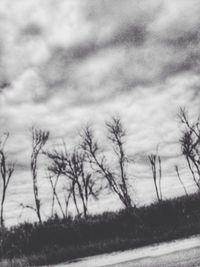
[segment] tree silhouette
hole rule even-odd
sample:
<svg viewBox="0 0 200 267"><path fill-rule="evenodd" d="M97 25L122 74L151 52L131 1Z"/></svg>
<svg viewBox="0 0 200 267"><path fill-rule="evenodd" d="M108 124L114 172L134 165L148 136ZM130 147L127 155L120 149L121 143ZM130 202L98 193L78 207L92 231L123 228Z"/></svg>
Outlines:
<svg viewBox="0 0 200 267"><path fill-rule="evenodd" d="M12 175L14 171L14 164L12 163L8 163L7 160L4 150L6 143L9 137L9 133L5 133L4 135L4 139L3 136L1 141L0 139L0 174L2 182L2 189L1 202L0 221L1 226L5 225L4 224L4 204L5 202L7 189Z"/></svg>
<svg viewBox="0 0 200 267"><path fill-rule="evenodd" d="M49 137L49 131L44 131L40 129L37 129L33 127L32 130L32 147L31 162L30 166L31 170L33 185L33 190L35 202L35 207L32 207L32 209L36 212L38 219L40 223L42 222L40 208L41 210L41 202L39 198L38 189L37 175L38 171L38 157L43 148L47 141ZM29 207L31 206L27 206L25 207Z"/></svg>
<svg viewBox="0 0 200 267"><path fill-rule="evenodd" d="M124 150L125 135L125 131L121 122L120 118L112 118L111 121L106 123L106 125L108 132L108 139L112 142L113 148L118 160L120 170L119 174L111 170L111 168L108 164L105 155L101 155L99 146L97 141L94 136L93 128L86 126L81 134L82 140L82 147L86 154L91 164L96 170L99 173L107 180L109 188L118 196L120 200L127 209L132 208L132 203L130 195L128 191L128 178L126 172L126 164L128 160Z"/></svg>
<svg viewBox="0 0 200 267"><path fill-rule="evenodd" d="M181 178L178 165L175 165L175 169L176 173L181 185L182 185L184 191L187 197L188 195L188 194L185 186Z"/></svg>
<svg viewBox="0 0 200 267"><path fill-rule="evenodd" d="M159 203L162 199L161 183L162 175L162 170L161 157L159 155L155 154L152 154L148 156L152 171L153 179L156 192L156 195Z"/></svg>
<svg viewBox="0 0 200 267"><path fill-rule="evenodd" d="M68 197L66 203L68 206L69 197L72 197L78 215L81 215L79 203L80 202L82 207L83 215L86 218L88 214L88 202L90 198L98 199L97 198L100 192L100 189L96 187L96 181L92 174L86 166L87 162L86 161L85 153L79 148L74 148L72 152L67 152L65 147L64 151L59 151L55 150L52 152L47 152L48 157L52 160L52 164L49 167L49 171L56 175L63 175L68 178L68 185L70 182L70 186L68 190Z"/></svg>
<svg viewBox="0 0 200 267"><path fill-rule="evenodd" d="M185 157L187 161L188 166L192 175L194 181L199 190L200 188L200 183L199 185L200 177L200 120L199 118L193 123L190 122L189 118L188 113L185 108L181 108L178 115L179 118L181 123L185 126L180 141L182 152Z"/></svg>
<svg viewBox="0 0 200 267"><path fill-rule="evenodd" d="M57 192L57 187L60 175L60 173L58 173L55 175L51 175L52 172L48 174L47 178L49 179L52 190L52 201L51 214L52 218L54 216L54 212L55 200L57 201L58 205L63 216L64 219L67 215L67 211L66 213L63 208Z"/></svg>

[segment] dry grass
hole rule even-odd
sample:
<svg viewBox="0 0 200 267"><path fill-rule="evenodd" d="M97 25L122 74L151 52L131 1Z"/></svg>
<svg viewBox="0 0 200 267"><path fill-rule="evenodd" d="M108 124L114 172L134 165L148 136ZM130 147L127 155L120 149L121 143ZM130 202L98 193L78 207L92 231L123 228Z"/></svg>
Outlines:
<svg viewBox="0 0 200 267"><path fill-rule="evenodd" d="M86 219L74 218L69 218L64 220L57 217L50 219L42 224L35 224L25 223L14 227L10 229L0 229L0 240L1 238L0 255L1 260L0 266L4 267L9 266L33 266L53 264L82 257L120 250L124 250L149 244L181 238L200 233L200 193L188 196L184 196L179 198L166 200L161 203L155 203L149 206L141 207L135 210L131 211L122 210L118 212L106 212L100 215L90 216ZM13 260L2 260L4 258Z"/></svg>
<svg viewBox="0 0 200 267"><path fill-rule="evenodd" d="M21 259L14 259L16 258L12 259L4 260L0 262L0 266L3 267L28 267L30 266L28 262L28 259L25 257Z"/></svg>

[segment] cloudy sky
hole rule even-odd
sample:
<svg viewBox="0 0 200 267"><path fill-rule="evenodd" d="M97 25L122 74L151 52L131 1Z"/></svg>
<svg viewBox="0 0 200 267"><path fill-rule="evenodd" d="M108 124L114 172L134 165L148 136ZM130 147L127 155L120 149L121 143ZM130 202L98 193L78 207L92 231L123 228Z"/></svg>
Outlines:
<svg viewBox="0 0 200 267"><path fill-rule="evenodd" d="M132 172L135 183L135 198L138 204L156 199L155 198L150 169L145 156L155 151L158 144L163 161L163 191L167 197L183 193L174 172L174 165L179 164L184 181L189 191L193 190L192 180L182 158L178 141L180 137L180 129L176 115L180 106L187 106L193 119L200 111L200 77L199 73L200 45L200 0L106 0L17 0L1 0L0 11L0 132L8 130L11 136L7 148L8 155L17 163L6 206L6 217L10 223L28 218L24 213L20 218L19 203L31 204L33 200L31 178L28 167L31 150L31 139L29 130L32 125L51 130L51 144L57 144L62 136L68 144L72 141L80 126L87 122L92 122L103 133L103 125L110 115L116 114L120 115L127 130L127 152L136 159ZM46 180L40 178L43 206L47 205L46 196ZM107 200L112 210L112 199ZM100 209L104 208L104 204L98 204Z"/></svg>

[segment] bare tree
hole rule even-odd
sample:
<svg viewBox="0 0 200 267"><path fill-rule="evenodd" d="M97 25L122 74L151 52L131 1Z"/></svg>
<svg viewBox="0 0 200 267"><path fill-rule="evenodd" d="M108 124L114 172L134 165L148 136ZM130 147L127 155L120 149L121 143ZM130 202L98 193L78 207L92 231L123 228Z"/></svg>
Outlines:
<svg viewBox="0 0 200 267"><path fill-rule="evenodd" d="M106 123L108 131L108 139L112 141L114 151L117 156L119 164L120 170L120 174L116 174L116 172L112 171L110 167L107 163L105 155L101 156L100 153L100 149L96 139L95 140L94 133L92 128L88 126L84 128L82 134L81 133L82 139L82 146L91 164L97 171L99 173L107 180L109 187L119 198L123 205L128 209L132 208L132 203L130 195L128 191L128 179L126 171L126 164L128 160L124 150L125 135L125 131L119 118L113 118L111 121Z"/></svg>
<svg viewBox="0 0 200 267"><path fill-rule="evenodd" d="M40 208L41 210L41 202L39 198L38 189L37 175L38 171L38 157L47 141L49 137L49 131L44 131L40 129L37 129L33 127L32 130L32 147L31 162L30 166L32 175L33 185L33 190L35 202L35 207L32 207L32 209L36 212L38 219L40 223L42 222Z"/></svg>
<svg viewBox="0 0 200 267"><path fill-rule="evenodd" d="M151 164L152 173L154 182L155 189L156 191L156 195L159 203L162 199L161 182L162 176L161 159L161 157L156 154L150 154L152 155L148 156L150 164ZM157 171L157 166L160 169L158 170Z"/></svg>
<svg viewBox="0 0 200 267"><path fill-rule="evenodd" d="M83 214L86 219L88 212L88 202L90 198L97 198L100 190L96 187L96 183L94 178L91 172L86 168L86 164L85 155L79 148L75 148L71 153L67 152L65 148L64 152L53 150L55 151L51 153L47 152L48 157L53 161L48 170L55 174L61 174L67 177L70 182L70 189L68 189L69 195L66 203L68 206L69 197L72 197L78 215L81 215L79 204L81 202Z"/></svg>
<svg viewBox="0 0 200 267"><path fill-rule="evenodd" d="M188 194L185 186L181 178L179 171L178 165L175 165L175 169L176 173L181 185L182 185L183 188L186 195L187 197L188 195Z"/></svg>
<svg viewBox="0 0 200 267"><path fill-rule="evenodd" d="M128 179L126 171L126 166L128 162L128 158L126 154L125 155L125 150L124 146L126 134L125 130L122 124L121 119L117 117L113 117L110 121L106 123L107 128L108 132L108 137L111 142L113 146L113 149L117 157L119 165L120 172L119 177L119 182L118 182L121 189L125 204L126 202L126 208L131 208L132 206L131 198L128 189Z"/></svg>
<svg viewBox="0 0 200 267"><path fill-rule="evenodd" d="M68 217L69 202L72 196L73 192L73 189L72 182L69 187L64 186L63 189L64 198L65 202L65 216Z"/></svg>
<svg viewBox="0 0 200 267"><path fill-rule="evenodd" d="M65 156L67 153L65 144L63 141L64 151L57 151L56 149L51 152L47 151L44 152L45 154L51 161L50 165L48 166L48 170L50 174L50 178L52 175L57 181L56 180L53 187L53 181L49 181L51 182L52 189L54 187L53 191L52 202L52 206L55 204L53 204L55 197L56 199L59 207L64 219L66 216L67 212L64 212L64 208L62 206L58 196L56 192L56 185L58 181L58 180L61 175L66 176L65 169L66 167ZM69 180L68 178L67 184L64 185L63 190L64 188L65 209L65 210L68 209L69 201L72 196L73 200L77 213L78 216L80 216L80 213L77 202L77 198L75 192L75 181L73 180Z"/></svg>
<svg viewBox="0 0 200 267"><path fill-rule="evenodd" d="M57 202L61 212L63 216L64 219L66 217L66 213L65 213L60 200L56 189L57 189L57 187L59 179L60 174L58 172L57 174L53 176L50 174L48 175L48 179L49 179L52 190L52 201L51 214L52 218L54 216L54 212L55 198ZM53 179L54 178L56 179Z"/></svg>
<svg viewBox="0 0 200 267"><path fill-rule="evenodd" d="M161 185L162 175L162 162L161 157L157 155L158 159L159 174L159 186L160 198L162 201L162 189Z"/></svg>
<svg viewBox="0 0 200 267"><path fill-rule="evenodd" d="M199 190L200 188L200 183L199 185L200 177L200 121L199 117L196 121L197 122L191 123L189 120L187 111L183 108L181 108L178 115L180 121L185 127L182 134L180 141L182 152L185 157L187 161L188 166L192 175L194 181Z"/></svg>
<svg viewBox="0 0 200 267"><path fill-rule="evenodd" d="M65 169L66 173L71 180L74 181L74 188L77 192L80 200L81 200L84 217L86 218L88 213L88 204L89 198L92 198L97 199L99 192L99 191L95 185L96 180L93 178L92 173L88 170L86 169L85 164L86 166L85 154L81 151L78 149L74 149L74 151L68 156L67 163L68 168Z"/></svg>
<svg viewBox="0 0 200 267"><path fill-rule="evenodd" d="M7 159L5 155L4 148L6 144L7 140L9 136L9 133L5 133L4 136L4 140L1 140L0 143L0 172L2 183L2 190L1 203L0 222L1 226L5 225L4 224L4 206L6 195L7 189L12 175L14 171L14 164L12 163L7 163Z"/></svg>
<svg viewBox="0 0 200 267"><path fill-rule="evenodd" d="M52 200L51 213L51 217L53 217L55 213L54 212L55 200L56 200L63 218L67 218L68 214L68 212L69 202L73 194L73 185L72 181L68 186L63 186L63 188L62 190L64 198L65 206L64 208L57 192L57 187L61 173L60 170L58 173L58 168L54 169L54 167L53 165L48 168L50 172L49 173L47 177L49 179L52 190Z"/></svg>

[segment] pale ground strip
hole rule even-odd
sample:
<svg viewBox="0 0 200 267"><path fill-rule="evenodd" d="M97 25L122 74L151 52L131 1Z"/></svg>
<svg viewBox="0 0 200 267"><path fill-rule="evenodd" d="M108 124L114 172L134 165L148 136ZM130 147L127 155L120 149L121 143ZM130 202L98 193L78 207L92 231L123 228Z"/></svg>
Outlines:
<svg viewBox="0 0 200 267"><path fill-rule="evenodd" d="M174 252L179 251L187 250L195 248L200 248L200 235L194 236L187 239L182 239L174 241L161 243L162 244L150 245L145 247L133 249L121 252L115 252L107 254L98 255L98 256L87 257L82 259L78 259L78 261L69 263L70 262L62 263L55 266L62 267L102 267L109 266L121 263L126 262L142 259L150 257L157 257L162 255L166 255Z"/></svg>

